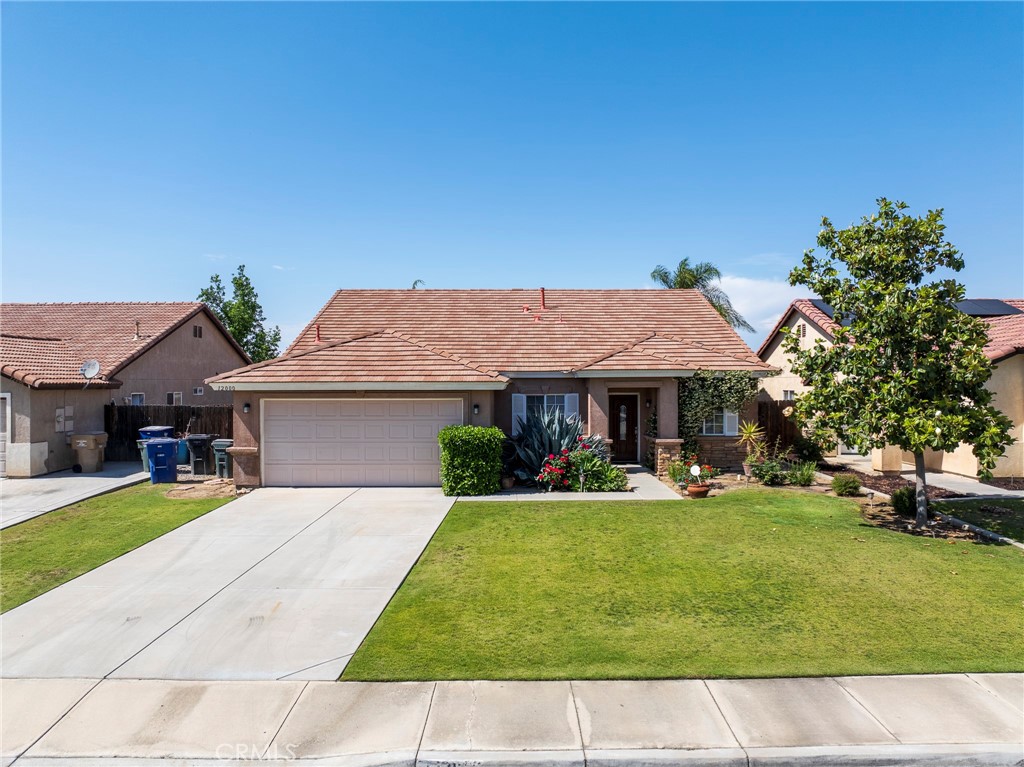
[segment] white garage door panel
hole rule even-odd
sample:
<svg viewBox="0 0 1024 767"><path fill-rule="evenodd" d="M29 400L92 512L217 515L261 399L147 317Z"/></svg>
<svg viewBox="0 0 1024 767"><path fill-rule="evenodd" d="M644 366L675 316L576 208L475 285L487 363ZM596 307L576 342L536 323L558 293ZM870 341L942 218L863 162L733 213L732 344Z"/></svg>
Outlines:
<svg viewBox="0 0 1024 767"><path fill-rule="evenodd" d="M439 484L439 452L436 435L443 426L462 423L462 400L333 400L311 401L263 400L264 466L264 484L274 486L435 486Z"/></svg>

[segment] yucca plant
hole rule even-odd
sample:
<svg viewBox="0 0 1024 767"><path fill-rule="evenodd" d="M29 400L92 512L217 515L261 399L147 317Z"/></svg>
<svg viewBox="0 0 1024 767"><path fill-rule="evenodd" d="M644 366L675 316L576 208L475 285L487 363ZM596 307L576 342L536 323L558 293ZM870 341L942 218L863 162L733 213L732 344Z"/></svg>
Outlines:
<svg viewBox="0 0 1024 767"><path fill-rule="evenodd" d="M599 435L585 435L583 421L576 415L566 417L561 411L552 410L539 413L530 413L522 424L520 433L512 438L519 464L513 473L522 480L535 481L549 455L560 455L564 449L570 452L583 449L606 461L607 451L603 438Z"/></svg>

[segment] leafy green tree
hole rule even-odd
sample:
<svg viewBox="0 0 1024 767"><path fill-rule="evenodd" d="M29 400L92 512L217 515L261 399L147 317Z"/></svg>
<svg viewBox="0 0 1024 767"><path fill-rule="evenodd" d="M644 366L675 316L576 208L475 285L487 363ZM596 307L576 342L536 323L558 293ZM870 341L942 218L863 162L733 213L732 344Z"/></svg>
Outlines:
<svg viewBox="0 0 1024 767"><path fill-rule="evenodd" d="M730 299L718 283L722 276L720 270L709 262L700 262L691 266L688 258L682 258L673 272L669 271L665 266L659 265L651 272L651 279L662 287L672 289L694 289L700 292L723 318L733 327L753 332L755 330L732 305Z"/></svg>
<svg viewBox="0 0 1024 767"><path fill-rule="evenodd" d="M231 298L227 298L225 288L218 274L211 276L210 286L200 291L197 299L207 304L253 361L260 362L277 356L282 334L278 326L268 329L264 325L266 319L256 291L245 271L245 265L240 265L231 279L233 293Z"/></svg>
<svg viewBox="0 0 1024 767"><path fill-rule="evenodd" d="M917 527L927 522L925 450L950 451L963 442L971 444L983 478L989 477L997 459L1011 442L1011 421L991 405L992 394L986 387L992 367L983 350L987 340L987 324L956 309L956 303L964 298L964 287L953 278L924 280L941 268L959 272L965 265L960 253L946 240L941 208L918 218L905 214L906 204L878 199L878 212L841 231L825 217L816 242L825 255L806 250L801 265L790 272L790 284L806 286L832 306L837 328L832 346L821 341L803 350L794 334L785 339L784 350L793 356L793 371L813 388L793 404L798 421L812 429L818 438L838 438L862 451L894 445L915 455Z"/></svg>

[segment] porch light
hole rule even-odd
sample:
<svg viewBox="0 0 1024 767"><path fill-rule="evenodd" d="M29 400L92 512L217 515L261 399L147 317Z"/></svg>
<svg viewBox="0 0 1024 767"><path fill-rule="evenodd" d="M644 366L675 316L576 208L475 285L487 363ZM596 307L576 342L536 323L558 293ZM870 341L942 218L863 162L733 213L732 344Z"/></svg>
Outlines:
<svg viewBox="0 0 1024 767"><path fill-rule="evenodd" d="M652 405L652 400L648 397L645 401L645 407L649 409Z"/></svg>
<svg viewBox="0 0 1024 767"><path fill-rule="evenodd" d="M479 405L477 404L473 404L472 410L474 415L479 415L480 409Z"/></svg>
<svg viewBox="0 0 1024 767"><path fill-rule="evenodd" d="M250 412L251 408L251 404L247 402L243 404L242 412L246 414Z"/></svg>

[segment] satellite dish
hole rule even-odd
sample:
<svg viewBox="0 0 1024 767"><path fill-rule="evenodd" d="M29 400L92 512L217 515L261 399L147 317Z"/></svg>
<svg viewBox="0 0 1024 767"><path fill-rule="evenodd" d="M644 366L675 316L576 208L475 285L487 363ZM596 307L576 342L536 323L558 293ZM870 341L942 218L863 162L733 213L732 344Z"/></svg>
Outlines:
<svg viewBox="0 0 1024 767"><path fill-rule="evenodd" d="M93 359L85 361L81 366L79 372L87 380L96 377L99 373L101 368L99 362Z"/></svg>

